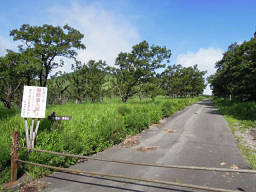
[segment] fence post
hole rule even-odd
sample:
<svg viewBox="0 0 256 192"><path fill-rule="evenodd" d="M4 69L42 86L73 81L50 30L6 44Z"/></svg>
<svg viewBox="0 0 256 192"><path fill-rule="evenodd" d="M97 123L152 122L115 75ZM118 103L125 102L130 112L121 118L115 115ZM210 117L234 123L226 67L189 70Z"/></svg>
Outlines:
<svg viewBox="0 0 256 192"><path fill-rule="evenodd" d="M19 133L18 131L14 131L13 134L12 143L13 141L12 145L12 149L11 164L11 182L13 182L17 181L17 167L18 169L17 161L16 161L18 158L18 143L19 145L18 140Z"/></svg>

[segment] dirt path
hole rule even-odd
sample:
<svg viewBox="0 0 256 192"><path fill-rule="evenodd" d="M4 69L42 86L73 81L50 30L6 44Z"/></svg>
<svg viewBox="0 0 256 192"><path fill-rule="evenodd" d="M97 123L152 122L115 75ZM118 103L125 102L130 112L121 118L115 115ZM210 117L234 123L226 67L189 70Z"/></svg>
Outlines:
<svg viewBox="0 0 256 192"><path fill-rule="evenodd" d="M118 145L95 155L98 157L109 159L156 163L202 166L228 168L236 166L243 169L248 169L249 165L237 147L236 142L223 116L219 114L217 110L213 105L211 101L206 100L191 106L171 117L167 119L160 125L153 126L136 137L126 141L126 146ZM237 190L239 189L249 192L256 192L256 175L197 171L157 168L127 165L114 163L108 163L90 160L83 163L79 163L71 168L106 173L124 175L134 177L148 178L161 180L200 185ZM145 191L168 191L191 192L191 189L180 188L169 186L123 180L119 179L101 178L89 176L85 176L56 172L56 173L43 179L45 181L51 183L45 191L51 192L83 191L90 192L127 191L134 191L138 192Z"/></svg>

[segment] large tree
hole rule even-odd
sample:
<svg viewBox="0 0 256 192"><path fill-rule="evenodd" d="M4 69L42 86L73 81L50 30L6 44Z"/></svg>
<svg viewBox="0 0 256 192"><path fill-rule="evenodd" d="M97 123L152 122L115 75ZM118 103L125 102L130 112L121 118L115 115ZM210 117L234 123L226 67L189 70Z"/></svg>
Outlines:
<svg viewBox="0 0 256 192"><path fill-rule="evenodd" d="M69 82L70 74L64 74L60 73L53 76L49 79L47 87L48 87L48 102L51 103L63 104L63 101L70 99L70 94L68 93L68 89L71 85L70 80Z"/></svg>
<svg viewBox="0 0 256 192"><path fill-rule="evenodd" d="M100 101L103 97L103 85L105 82L106 70L107 72L108 68L105 62L105 61L100 60L98 61L90 60L87 64L81 65L78 64L75 69L75 73L74 71L71 75L72 91L74 98L80 102L84 99L88 99L93 102Z"/></svg>
<svg viewBox="0 0 256 192"><path fill-rule="evenodd" d="M158 95L162 95L164 92L161 87L161 79L159 74L158 74L154 77L153 77L147 82L143 84L141 84L137 87L140 89L138 93L141 99L142 96L150 97L153 102Z"/></svg>
<svg viewBox="0 0 256 192"><path fill-rule="evenodd" d="M184 97L189 96L197 96L202 93L206 86L204 78L206 71L200 71L197 66L198 65L195 65L191 67L182 67L182 65L171 65L173 66L168 66L168 68L161 74L162 80L162 86L163 88L166 92L166 94L173 98L174 97L180 96Z"/></svg>
<svg viewBox="0 0 256 192"><path fill-rule="evenodd" d="M182 66L180 65L170 65L172 66L168 66L161 74L162 86L163 90L165 90L166 94L167 95L173 98L179 96L181 93L182 81L180 77L181 75Z"/></svg>
<svg viewBox="0 0 256 192"><path fill-rule="evenodd" d="M12 102L14 102L15 95L23 84L24 82L24 78L22 78L24 74L24 69L22 65L21 58L22 56L19 54L11 51L7 51L9 52L5 55L6 56L0 57L0 100L8 109L11 108Z"/></svg>
<svg viewBox="0 0 256 192"><path fill-rule="evenodd" d="M224 54L222 59L216 63L217 70L215 74L209 78L209 81L213 90L213 94L216 96L226 97L239 99L243 101L250 100L256 100L256 39L256 32L253 37L249 41L245 41L239 45L235 43L231 44L228 49Z"/></svg>
<svg viewBox="0 0 256 192"><path fill-rule="evenodd" d="M116 88L121 98L122 102L125 102L138 91L137 86L143 83L149 82L150 79L156 74L155 70L161 68L165 66L164 61L168 62L171 55L171 50L166 49L166 47L154 46L155 45L150 46L146 41L143 41L138 44L132 47L132 51L129 53L123 52L119 53L118 57L117 57L115 62L116 68L114 68L113 73L115 77L113 80L113 84Z"/></svg>
<svg viewBox="0 0 256 192"><path fill-rule="evenodd" d="M14 40L20 40L21 42L19 47L21 52L27 52L33 55L39 62L37 62L39 69L38 77L39 77L40 86L46 86L48 77L51 71L56 68L62 66L63 62L56 62L56 57L60 56L74 59L77 54L77 49L85 49L85 45L81 41L84 36L77 30L67 25L62 28L59 26L54 26L46 24L42 26L31 26L27 24L23 24L19 29L12 30L10 33Z"/></svg>

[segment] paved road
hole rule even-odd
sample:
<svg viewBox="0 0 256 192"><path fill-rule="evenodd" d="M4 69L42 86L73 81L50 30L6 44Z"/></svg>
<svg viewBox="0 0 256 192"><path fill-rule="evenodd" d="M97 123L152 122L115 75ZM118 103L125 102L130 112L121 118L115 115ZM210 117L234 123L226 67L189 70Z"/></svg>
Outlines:
<svg viewBox="0 0 256 192"><path fill-rule="evenodd" d="M95 156L110 159L169 164L186 165L228 168L234 164L240 168L245 169L250 168L247 162L237 147L236 142L224 118L213 105L211 101L205 100L191 106L171 117L165 120L159 125L152 126L151 128L139 134L139 145L128 148L118 145L95 155ZM135 166L113 163L108 163L90 160L76 165L71 168L114 174L124 175L134 177L148 178L161 180L172 181L189 184L202 185L251 192L256 192L256 175L229 173L222 173L199 171L170 169L147 167ZM50 192L84 191L88 192L129 191L135 192L150 191L168 191L191 192L200 190L194 190L169 186L115 179L83 176L58 172L43 179L51 184L45 191ZM157 149L142 152L137 150L140 147L147 147L150 146L157 146ZM165 129L171 129L177 132L169 133ZM227 164L221 165L222 161Z"/></svg>

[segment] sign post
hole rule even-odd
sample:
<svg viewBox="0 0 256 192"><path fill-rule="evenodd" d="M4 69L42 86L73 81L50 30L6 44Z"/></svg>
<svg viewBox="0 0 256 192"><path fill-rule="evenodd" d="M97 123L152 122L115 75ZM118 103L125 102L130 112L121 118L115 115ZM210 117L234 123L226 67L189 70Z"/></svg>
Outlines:
<svg viewBox="0 0 256 192"><path fill-rule="evenodd" d="M54 121L58 121L67 120L67 121L72 119L72 117L70 116L56 116L55 112L52 112L50 116L48 116L48 120L51 120L53 122Z"/></svg>
<svg viewBox="0 0 256 192"><path fill-rule="evenodd" d="M21 117L23 117L25 122L26 143L28 148L34 148L34 144L41 118L45 118L46 103L47 97L47 88L45 87L28 86L24 86L24 88L22 102ZM28 118L32 118L32 121L30 127L30 129L28 125ZM34 120L37 119L36 126L34 132Z"/></svg>

